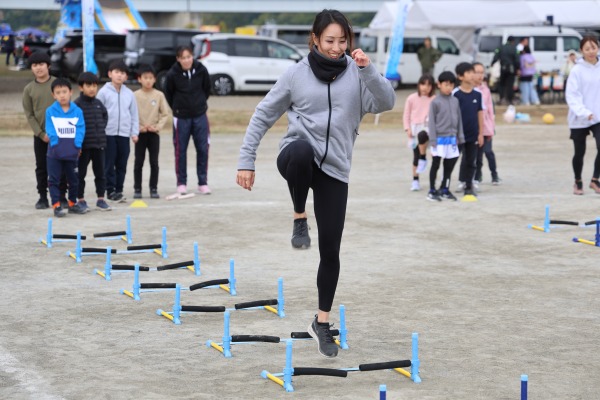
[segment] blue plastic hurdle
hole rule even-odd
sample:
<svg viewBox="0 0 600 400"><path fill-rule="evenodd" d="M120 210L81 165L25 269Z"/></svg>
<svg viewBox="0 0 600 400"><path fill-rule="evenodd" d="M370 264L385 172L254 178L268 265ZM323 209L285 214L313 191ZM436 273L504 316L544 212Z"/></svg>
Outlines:
<svg viewBox="0 0 600 400"><path fill-rule="evenodd" d="M132 244L133 242L132 238L131 219L128 214L126 217L126 230L124 231L96 233L93 234L94 239L103 240L122 240L128 243L128 244Z"/></svg>
<svg viewBox="0 0 600 400"><path fill-rule="evenodd" d="M140 294L144 292L150 292L168 290L175 290L177 303L178 292L179 294L181 290L195 290L204 287L217 287L222 289L229 293L233 296L237 295L235 273L234 260L230 259L230 278L217 281L213 281L205 282L193 285L188 288L185 288L175 283L140 283L139 278L140 269L139 264L135 264L134 269L134 282L131 290L121 289L120 293L128 296L137 301L141 300ZM165 317L170 318L165 315Z"/></svg>
<svg viewBox="0 0 600 400"><path fill-rule="evenodd" d="M271 373L266 370L261 371L261 377L272 381L280 385L288 392L293 392L294 388L292 384L292 376L311 375L318 375L342 377L347 377L348 372L360 371L362 372L389 369L392 369L410 378L413 382L418 383L422 382L419 376L420 362L418 358L418 333L412 333L412 360L400 360L396 361L361 364L357 367L337 369L325 368L314 368L310 367L306 368L292 367L292 354L293 340L286 340L286 362L285 367L282 373ZM405 368L410 367L410 373Z"/></svg>
<svg viewBox="0 0 600 400"><path fill-rule="evenodd" d="M193 260L169 264L153 268L145 267L140 267L139 271L161 271L175 269L187 269L193 272L197 276L201 276L200 265L200 260L198 250L198 243L194 241L194 256ZM94 269L93 273L99 275L108 281L112 280L111 275L113 271L122 272L134 272L134 265L111 264L111 246L107 247L105 264L103 270Z"/></svg>
<svg viewBox="0 0 600 400"><path fill-rule="evenodd" d="M162 227L162 239L161 244L144 245L134 246L127 246L127 250L120 250L112 249L110 253L114 254L150 253L155 253L159 255L164 259L168 258L167 247L167 242L166 227ZM75 259L77 263L81 262L83 256L102 255L106 254L107 250L106 248L83 248L81 245L81 239L76 239L76 248L74 252L70 251L67 251L66 255L71 258Z"/></svg>
<svg viewBox="0 0 600 400"><path fill-rule="evenodd" d="M527 400L528 384L528 376L529 375L523 374L521 376L521 400Z"/></svg>
<svg viewBox="0 0 600 400"><path fill-rule="evenodd" d="M215 349L221 353L227 358L232 358L231 346L240 344L263 343L281 343L282 338L276 336L262 335L230 335L230 315L227 310L224 315L224 335L220 343L209 340L205 343L206 347ZM340 305L340 330L332 330L332 336L340 336L334 341L341 349L348 349L347 338L347 332L345 320L345 309L344 305ZM313 339L308 332L292 332L290 339L283 339L292 341L301 340L311 340Z"/></svg>
<svg viewBox="0 0 600 400"><path fill-rule="evenodd" d="M271 312L283 318L285 317L284 308L285 303L283 293L283 278L278 278L278 295L277 299L260 300L249 302L235 304L233 308L228 308L225 306L189 306L181 305L181 297L180 288L176 288L174 304L170 312L159 309L155 310L157 315L165 317L177 325L181 325L181 318L182 314L204 312L225 312L228 316L228 311L259 309L263 309ZM188 290L193 291L198 289L218 287L224 289L228 287L224 285L230 284L229 289L231 288L231 281L235 282L235 278L231 279L220 279L203 282L190 286ZM277 308L272 307L277 305Z"/></svg>
<svg viewBox="0 0 600 400"><path fill-rule="evenodd" d="M64 234L53 234L53 222L52 218L48 218L47 231L45 238L40 238L39 242L43 244L48 248L52 248L53 242L59 242L76 241L79 235L80 240L86 240L86 236L83 235L78 231L76 235Z"/></svg>
<svg viewBox="0 0 600 400"><path fill-rule="evenodd" d="M591 225L592 222L594 223L596 227L596 231L594 241L582 239L583 238L576 238L578 237L572 238L573 242L586 244L591 245L598 247L600 247L600 218L597 218L595 221L586 222L586 225Z"/></svg>
<svg viewBox="0 0 600 400"><path fill-rule="evenodd" d="M379 388L380 394L380 400L386 400L386 398L387 388L385 384L381 384Z"/></svg>
<svg viewBox="0 0 600 400"><path fill-rule="evenodd" d="M543 225L541 226L530 224L529 223L528 228L540 231L547 233L551 231L551 225L569 225L580 226L579 222L575 221L555 220L551 220L549 211L550 209L549 205L545 205L545 215Z"/></svg>

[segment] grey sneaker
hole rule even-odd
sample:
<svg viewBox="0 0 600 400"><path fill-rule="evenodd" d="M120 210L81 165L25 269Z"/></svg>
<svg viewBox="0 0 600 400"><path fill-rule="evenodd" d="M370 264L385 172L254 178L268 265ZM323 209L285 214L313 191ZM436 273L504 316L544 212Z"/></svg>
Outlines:
<svg viewBox="0 0 600 400"><path fill-rule="evenodd" d="M138 190L134 191L134 195L133 198L136 199L140 199L142 198L142 194L141 191L136 191Z"/></svg>
<svg viewBox="0 0 600 400"><path fill-rule="evenodd" d="M85 200L81 200L77 202L77 205L86 213L90 211L89 206L88 206L86 201Z"/></svg>
<svg viewBox="0 0 600 400"><path fill-rule="evenodd" d="M307 249L310 247L311 241L309 234L309 228L307 222L307 218L300 218L294 220L293 230L293 234L291 239L291 243L294 248L301 249Z"/></svg>
<svg viewBox="0 0 600 400"><path fill-rule="evenodd" d="M83 208L79 203L77 203L67 209L69 213L78 214L84 214L89 211L87 208Z"/></svg>
<svg viewBox="0 0 600 400"><path fill-rule="evenodd" d="M59 218L64 217L68 214L67 213L61 206L58 206L54 208L53 212L55 217Z"/></svg>
<svg viewBox="0 0 600 400"><path fill-rule="evenodd" d="M156 199L160 198L159 193L158 195L157 189L151 189L150 192L150 196L152 199Z"/></svg>
<svg viewBox="0 0 600 400"><path fill-rule="evenodd" d="M308 332L312 338L313 338L317 341L319 353L324 356L330 358L336 357L338 353L338 347L333 338L330 331L331 327L334 326L327 323L319 323L317 320L317 314L312 323L308 327Z"/></svg>
<svg viewBox="0 0 600 400"><path fill-rule="evenodd" d="M111 211L112 209L104 199L99 199L98 201L97 199L96 207L101 211Z"/></svg>

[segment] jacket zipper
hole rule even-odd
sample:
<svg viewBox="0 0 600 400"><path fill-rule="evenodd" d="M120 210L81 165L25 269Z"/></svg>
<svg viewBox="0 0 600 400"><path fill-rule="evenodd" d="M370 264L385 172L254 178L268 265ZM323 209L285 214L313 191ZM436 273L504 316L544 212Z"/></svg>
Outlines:
<svg viewBox="0 0 600 400"><path fill-rule="evenodd" d="M329 144L330 129L332 110L331 98L330 87L330 83L328 83L328 101L329 111L327 127L326 136L326 145L324 154L319 165L320 170L321 169L326 157L327 157Z"/></svg>
<svg viewBox="0 0 600 400"><path fill-rule="evenodd" d="M117 92L118 96L118 125L117 136L119 136L120 132L120 118L121 114L120 99L120 91Z"/></svg>

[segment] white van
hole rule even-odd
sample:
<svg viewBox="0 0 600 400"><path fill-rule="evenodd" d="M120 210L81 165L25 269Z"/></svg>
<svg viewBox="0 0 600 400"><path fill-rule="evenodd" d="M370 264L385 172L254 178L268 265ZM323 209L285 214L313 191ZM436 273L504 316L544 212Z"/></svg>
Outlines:
<svg viewBox="0 0 600 400"><path fill-rule="evenodd" d="M569 50L579 51L579 45L581 36L576 30L559 26L509 26L503 27L484 28L479 31L475 38L477 54L475 58L485 66L490 67L496 50L506 43L509 36L513 36L517 45L519 40L525 37L529 38L529 46L535 59L538 72L550 72L562 69L568 57Z"/></svg>
<svg viewBox="0 0 600 400"><path fill-rule="evenodd" d="M455 66L461 62L473 62L472 57L460 50L455 39L448 33L436 30L405 30L403 51L398 68L401 81L391 81L395 89L401 84L417 84L422 72L421 65L417 56L417 51L423 44L426 37L430 37L434 48L440 50L443 54L434 67L434 77L447 70L454 72ZM375 65L381 74L385 74L389 54L390 30L382 30L362 29L357 47L362 49Z"/></svg>

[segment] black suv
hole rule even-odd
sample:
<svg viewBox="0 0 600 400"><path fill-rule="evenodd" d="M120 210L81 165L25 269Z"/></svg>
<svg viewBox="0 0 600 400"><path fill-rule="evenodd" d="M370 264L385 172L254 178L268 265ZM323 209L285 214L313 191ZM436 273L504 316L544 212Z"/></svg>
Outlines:
<svg viewBox="0 0 600 400"><path fill-rule="evenodd" d="M66 77L76 81L80 73L83 72L83 48L82 33L78 31L67 34L64 38L50 48L51 64L50 70L51 74L55 76ZM115 60L122 60L125 47L125 35L104 31L94 31L94 59L98 68L98 76L101 78L107 78L109 64Z"/></svg>
<svg viewBox="0 0 600 400"><path fill-rule="evenodd" d="M163 88L166 74L171 67L176 61L176 49L180 46L189 46L193 48L191 40L193 36L204 32L199 30L185 29L153 28L147 29L129 30L126 36L125 62L132 72L141 64L148 64L152 66L157 74L157 88Z"/></svg>

